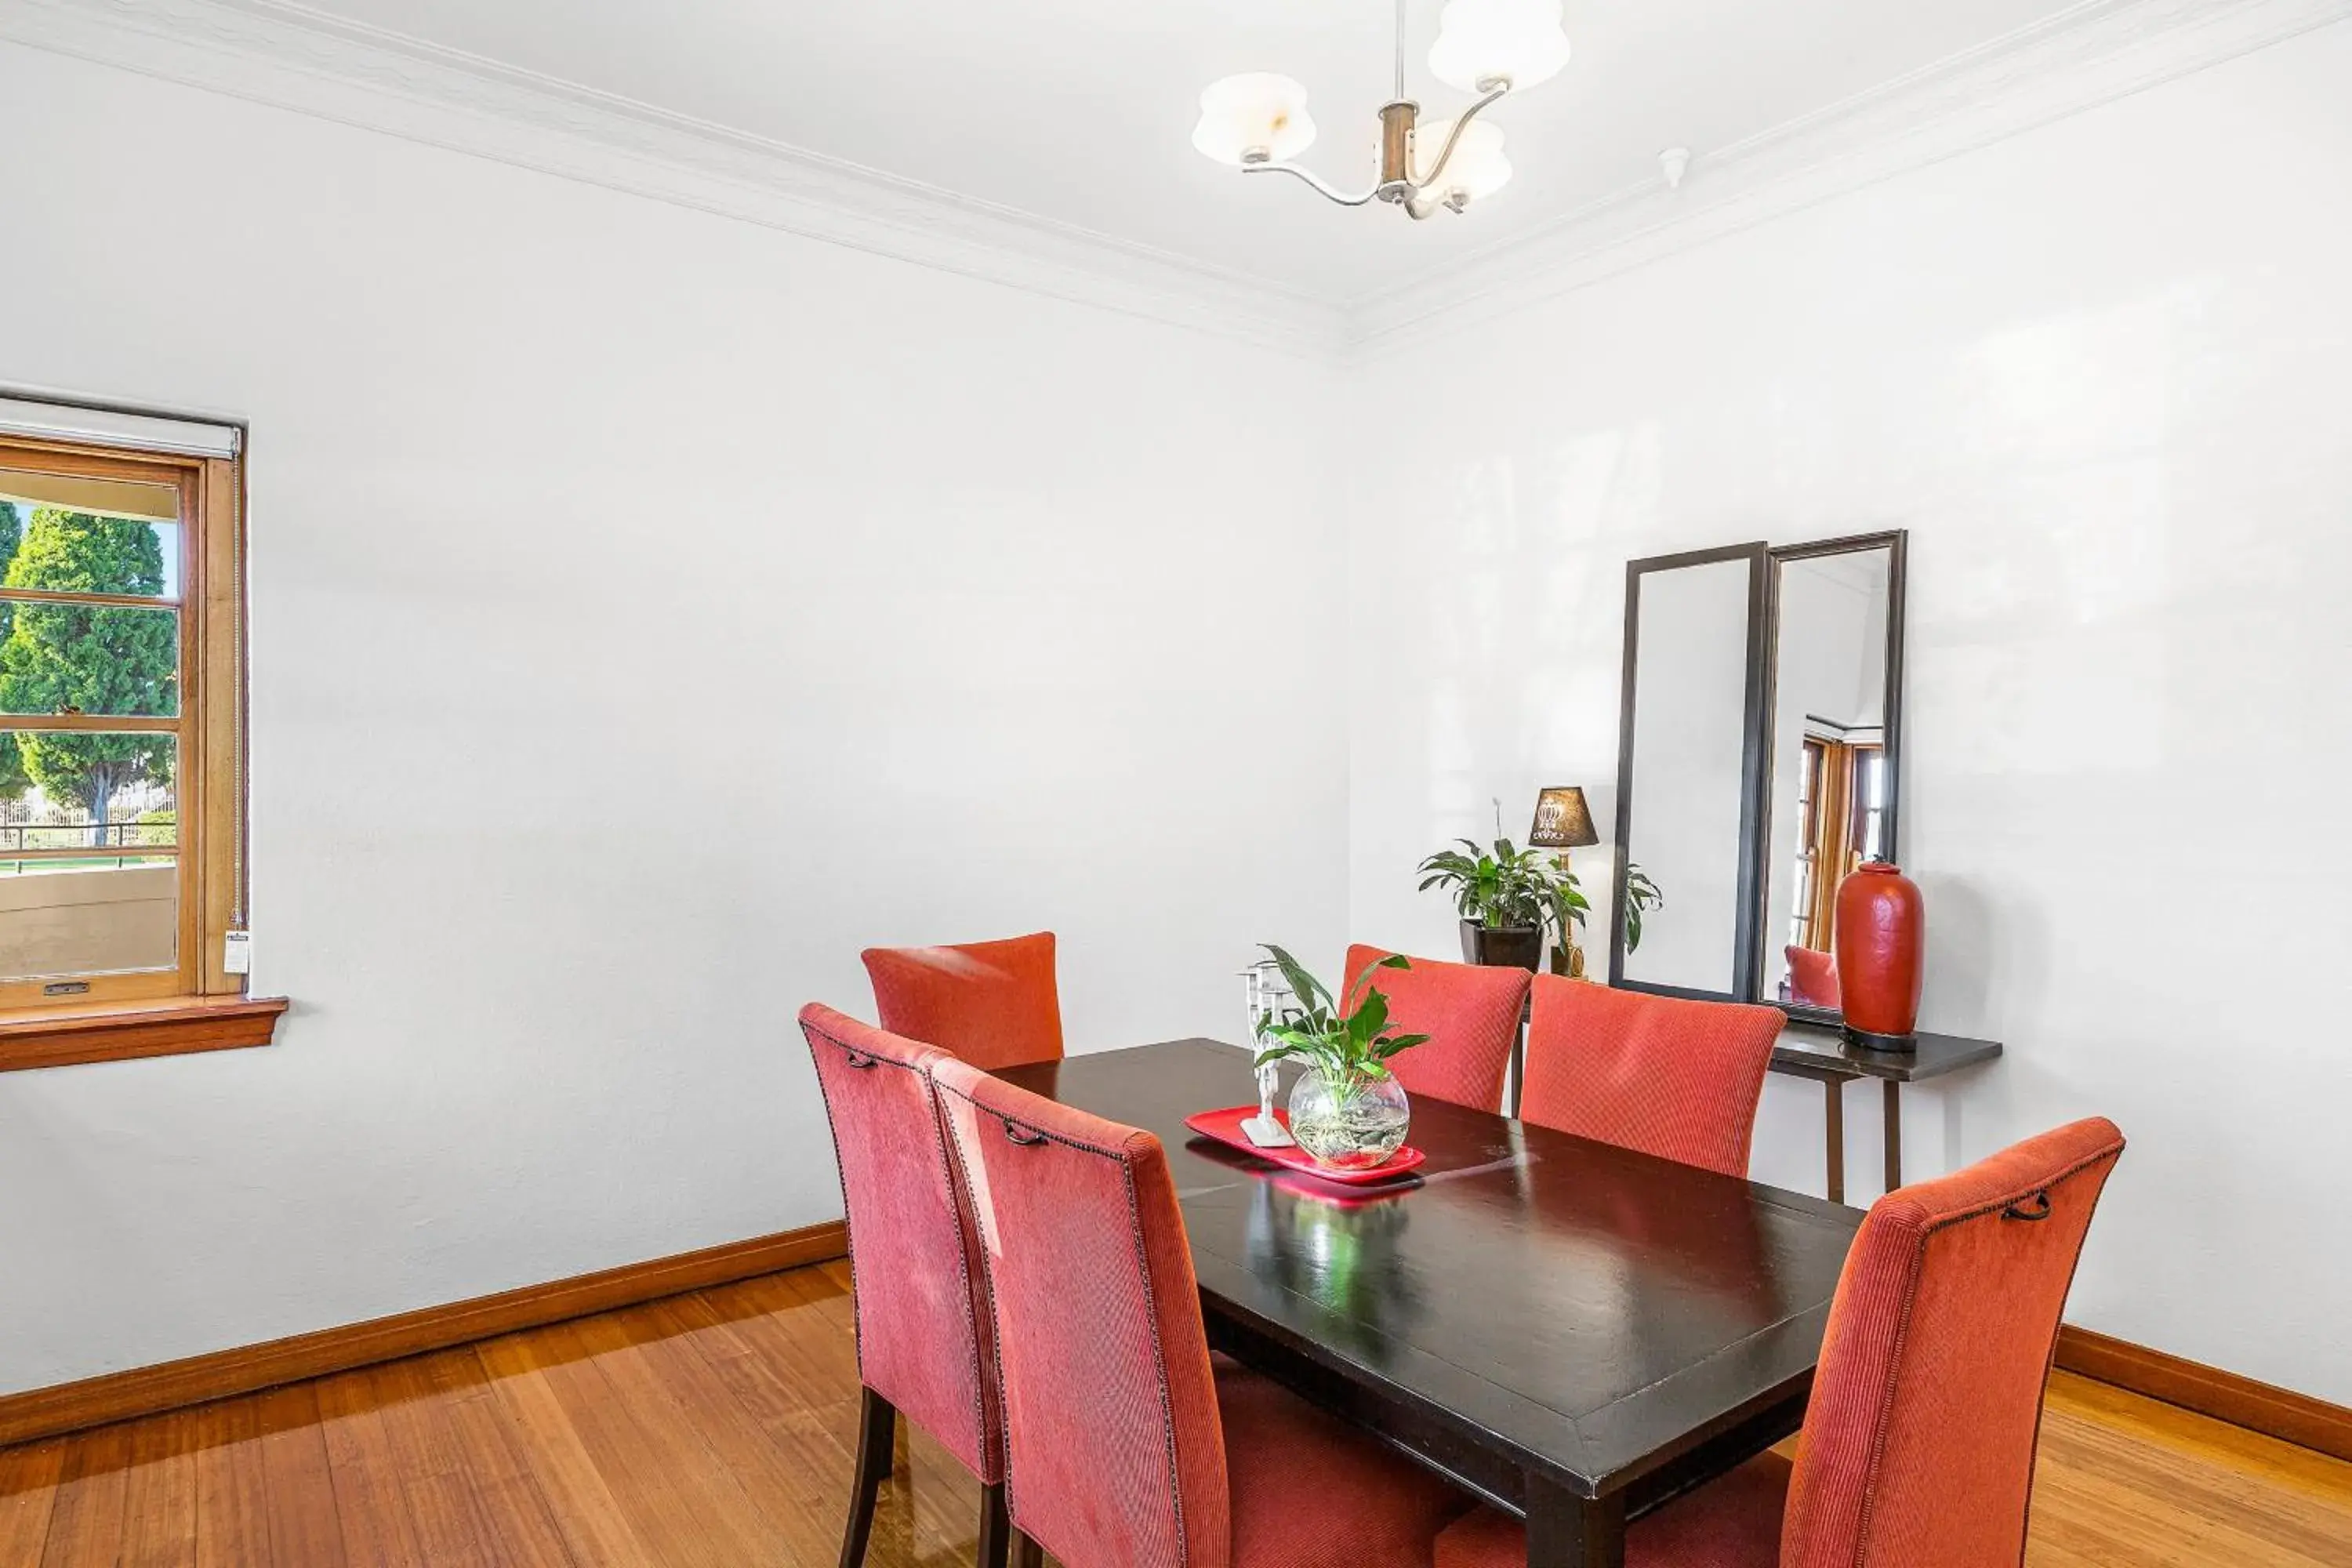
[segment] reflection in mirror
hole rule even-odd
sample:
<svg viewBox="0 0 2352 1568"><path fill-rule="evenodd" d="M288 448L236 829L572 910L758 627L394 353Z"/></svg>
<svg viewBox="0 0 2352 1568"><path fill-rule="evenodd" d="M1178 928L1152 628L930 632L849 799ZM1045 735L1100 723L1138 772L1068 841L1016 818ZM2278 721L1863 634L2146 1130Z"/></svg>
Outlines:
<svg viewBox="0 0 2352 1568"><path fill-rule="evenodd" d="M1635 563L1629 602L1628 735L1622 743L1619 838L1629 878L1646 877L1657 898L1633 923L1622 895L1615 982L1643 988L1723 996L1738 994L1752 881L1744 879L1752 642L1761 569L1759 551L1717 552L1692 563Z"/></svg>
<svg viewBox="0 0 2352 1568"><path fill-rule="evenodd" d="M1878 536L1819 553L1775 552L1771 741L1768 816L1762 996L1796 1008L1835 1012L1840 1005L1834 953L1836 895L1844 877L1864 861L1893 858L1895 807L1894 699L1900 672L1889 663L1900 629L1898 539Z"/></svg>

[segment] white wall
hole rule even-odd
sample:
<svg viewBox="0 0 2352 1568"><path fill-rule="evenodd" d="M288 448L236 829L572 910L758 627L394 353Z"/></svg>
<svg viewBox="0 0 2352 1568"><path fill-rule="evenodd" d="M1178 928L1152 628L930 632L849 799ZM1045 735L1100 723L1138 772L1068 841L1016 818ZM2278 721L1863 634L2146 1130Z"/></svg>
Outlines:
<svg viewBox="0 0 2352 1568"><path fill-rule="evenodd" d="M1339 485L1320 467L1328 373L1220 342L33 52L0 47L0 382L240 416L251 420L253 857L258 985L296 1001L275 1049L0 1075L0 1392L377 1316L816 1221L840 1210L828 1140L793 1011L813 996L870 1013L859 947L1059 929L1069 1037L1078 1050L1230 1027L1255 941L1335 952L1345 935Z"/></svg>
<svg viewBox="0 0 2352 1568"><path fill-rule="evenodd" d="M2091 1238L2070 1314L2082 1324L2338 1401L2352 1401L2351 1270L2340 1196L2352 1181L2352 1045L2344 1025L2352 851L2339 804L2352 754L2352 443L2346 427L2352 348L2351 26L2338 26L1600 284L1486 327L1439 333L1358 384L1426 417L1405 461L1368 472L1355 489L1351 926L1361 937L1443 952L1450 914L1408 875L1420 854L1544 785L1613 779L1623 562L1675 549L1911 529L1904 854L1927 895L1929 1026L2005 1039L2002 1063L1906 1101L1913 1172L1945 1170L2063 1119L2104 1111L2133 1140ZM1774 1080L1760 1131L1757 1173L1820 1189L1820 1094L1811 1084ZM1874 1103L1855 1091L1851 1170L1875 1169Z"/></svg>

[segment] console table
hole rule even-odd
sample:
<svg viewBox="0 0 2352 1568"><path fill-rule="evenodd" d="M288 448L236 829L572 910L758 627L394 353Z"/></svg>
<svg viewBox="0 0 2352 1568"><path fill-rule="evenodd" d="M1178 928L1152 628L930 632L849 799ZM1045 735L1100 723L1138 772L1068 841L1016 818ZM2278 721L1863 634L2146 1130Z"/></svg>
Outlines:
<svg viewBox="0 0 2352 1568"><path fill-rule="evenodd" d="M1900 1090L1903 1084L1938 1078L1992 1060L2003 1053L2000 1042L1920 1031L1914 1050L1896 1052L1875 1050L1853 1045L1835 1026L1791 1022L1775 1046L1770 1070L1820 1082L1824 1086L1827 1152L1827 1195L1832 1202L1844 1202L1843 1087L1858 1079L1872 1078L1882 1081L1885 1126L1885 1186L1889 1192L1902 1184L1901 1161Z"/></svg>

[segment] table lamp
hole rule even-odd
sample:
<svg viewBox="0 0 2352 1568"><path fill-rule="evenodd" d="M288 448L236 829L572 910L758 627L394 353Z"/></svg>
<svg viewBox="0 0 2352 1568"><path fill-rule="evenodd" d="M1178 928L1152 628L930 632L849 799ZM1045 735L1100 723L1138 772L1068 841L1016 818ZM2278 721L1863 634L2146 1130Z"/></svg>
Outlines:
<svg viewBox="0 0 2352 1568"><path fill-rule="evenodd" d="M1569 871L1570 849L1595 845L1600 842L1581 786L1554 786L1541 789L1528 838L1529 847L1556 850L1556 861L1564 877ZM1580 978L1584 972L1584 956L1567 923L1563 921L1560 934L1564 971L1570 977Z"/></svg>

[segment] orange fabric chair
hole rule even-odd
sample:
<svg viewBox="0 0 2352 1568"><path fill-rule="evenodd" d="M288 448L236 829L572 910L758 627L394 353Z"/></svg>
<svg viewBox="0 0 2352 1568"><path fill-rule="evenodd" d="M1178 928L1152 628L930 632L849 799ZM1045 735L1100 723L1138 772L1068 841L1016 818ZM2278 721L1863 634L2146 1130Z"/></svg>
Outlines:
<svg viewBox="0 0 2352 1568"><path fill-rule="evenodd" d="M1840 985L1834 955L1790 943L1783 950L1789 968L1790 999L1793 1003L1835 1009L1841 1005Z"/></svg>
<svg viewBox="0 0 2352 1568"><path fill-rule="evenodd" d="M1055 939L1052 931L1017 938L959 945L905 949L872 948L862 954L873 987L883 1030L938 1047L986 1070L1063 1058L1065 1052L1055 974Z"/></svg>
<svg viewBox="0 0 2352 1568"><path fill-rule="evenodd" d="M1636 1522L1628 1534L1626 1568L1979 1568L2022 1562L2042 1396L2063 1307L2086 1229L2125 1140L2111 1122L2095 1117L2035 1137L1957 1173L1898 1189L1872 1206L1842 1272L1794 1467L1769 1452ZM1521 1568L1527 1559L1521 1525L1489 1509L1460 1521L1439 1538L1435 1568Z"/></svg>
<svg viewBox="0 0 2352 1568"><path fill-rule="evenodd" d="M1550 976L1536 976L1520 1116L1530 1122L1737 1176L1747 1174L1755 1117L1774 1043L1787 1021L1772 1007L1664 997Z"/></svg>
<svg viewBox="0 0 2352 1568"><path fill-rule="evenodd" d="M1377 988L1390 1000L1391 1025L1401 1033L1426 1033L1432 1038L1391 1059L1391 1070L1409 1094L1428 1096L1489 1111L1500 1110L1506 1071L1528 997L1530 972L1516 968L1472 965L1412 957L1409 970L1378 970L1367 988ZM1351 989L1342 999L1342 1008L1353 1006L1358 981L1367 969L1391 954L1387 950L1357 943L1349 949L1341 983Z"/></svg>
<svg viewBox="0 0 2352 1568"><path fill-rule="evenodd" d="M1429 1471L1235 1363L1212 1361L1187 1234L1166 1152L1155 1136L1036 1096L954 1059L934 1057L929 1068L977 1228L1003 1399L1006 1493L1013 1525L1066 1568L1428 1568L1437 1531L1462 1514L1467 1499Z"/></svg>

